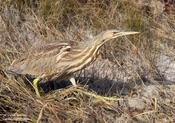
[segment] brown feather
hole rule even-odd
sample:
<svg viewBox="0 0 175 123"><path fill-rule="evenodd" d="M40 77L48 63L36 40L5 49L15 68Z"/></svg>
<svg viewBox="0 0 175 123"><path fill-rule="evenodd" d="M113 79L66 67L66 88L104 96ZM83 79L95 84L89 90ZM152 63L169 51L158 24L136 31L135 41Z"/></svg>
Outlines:
<svg viewBox="0 0 175 123"><path fill-rule="evenodd" d="M62 79L68 77L75 72L82 69L94 61L97 57L97 53L99 49L103 44L111 39L116 38L120 36L128 35L132 34L136 34L138 32L120 32L117 30L108 30L108 31L100 33L100 34L96 36L86 48L72 48L70 44L64 43L58 43L60 44L55 43L44 45L42 45L36 48L32 47L23 57L19 59L14 61L9 69L9 71L20 74L27 74L35 76L49 79L53 79L57 78Z"/></svg>

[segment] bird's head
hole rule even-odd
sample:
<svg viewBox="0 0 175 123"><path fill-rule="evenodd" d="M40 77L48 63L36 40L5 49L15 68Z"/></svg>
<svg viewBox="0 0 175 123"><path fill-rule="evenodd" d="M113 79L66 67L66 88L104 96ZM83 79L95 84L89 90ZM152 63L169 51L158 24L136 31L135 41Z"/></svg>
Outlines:
<svg viewBox="0 0 175 123"><path fill-rule="evenodd" d="M101 33L96 37L96 40L98 44L101 43L103 43L111 39L112 39L123 36L128 35L136 34L140 32L128 31L121 31L117 30L113 29L115 30L108 30Z"/></svg>

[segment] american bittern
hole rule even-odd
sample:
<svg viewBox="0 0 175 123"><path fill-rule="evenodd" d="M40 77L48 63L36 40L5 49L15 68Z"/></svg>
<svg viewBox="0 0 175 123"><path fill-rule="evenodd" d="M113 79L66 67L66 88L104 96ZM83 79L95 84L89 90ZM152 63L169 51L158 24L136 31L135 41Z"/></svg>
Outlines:
<svg viewBox="0 0 175 123"><path fill-rule="evenodd" d="M71 48L71 46L65 43L63 44L59 44L49 45L49 44L43 47L25 55L24 56L23 58L16 60L13 62L9 69L10 71L18 74L31 75L37 78L33 81L33 85L37 96L41 96L38 90L38 81L41 79L47 80L62 79L69 79L74 86L76 86L76 83L74 78L72 77L73 73L84 68L92 62L97 58L97 53L100 47L105 43L111 39L113 39L122 36L134 34L139 33L137 32L121 32L117 30L109 30L101 33L93 38L86 48L82 49L82 48L79 49Z"/></svg>

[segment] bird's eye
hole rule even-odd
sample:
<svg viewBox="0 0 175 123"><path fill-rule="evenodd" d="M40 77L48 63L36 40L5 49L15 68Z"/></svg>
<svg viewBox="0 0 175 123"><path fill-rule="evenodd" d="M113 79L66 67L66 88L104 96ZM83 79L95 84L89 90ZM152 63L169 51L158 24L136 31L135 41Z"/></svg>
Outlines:
<svg viewBox="0 0 175 123"><path fill-rule="evenodd" d="M105 40L102 40L102 42L105 42Z"/></svg>
<svg viewBox="0 0 175 123"><path fill-rule="evenodd" d="M69 46L67 46L65 47L66 51L70 51L71 49L71 47Z"/></svg>
<svg viewBox="0 0 175 123"><path fill-rule="evenodd" d="M68 48L67 51L70 51L71 49L72 48Z"/></svg>
<svg viewBox="0 0 175 123"><path fill-rule="evenodd" d="M114 35L118 33L119 32L113 32Z"/></svg>

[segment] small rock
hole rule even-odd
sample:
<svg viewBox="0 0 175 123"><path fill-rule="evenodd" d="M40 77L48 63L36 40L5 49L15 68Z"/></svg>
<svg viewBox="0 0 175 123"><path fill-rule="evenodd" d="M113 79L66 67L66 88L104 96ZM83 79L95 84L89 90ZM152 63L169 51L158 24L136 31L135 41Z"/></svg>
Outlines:
<svg viewBox="0 0 175 123"><path fill-rule="evenodd" d="M142 110L145 109L145 105L146 106L143 99L139 99L135 98L136 99L129 99L128 102L128 107L134 109L138 110Z"/></svg>

